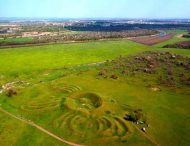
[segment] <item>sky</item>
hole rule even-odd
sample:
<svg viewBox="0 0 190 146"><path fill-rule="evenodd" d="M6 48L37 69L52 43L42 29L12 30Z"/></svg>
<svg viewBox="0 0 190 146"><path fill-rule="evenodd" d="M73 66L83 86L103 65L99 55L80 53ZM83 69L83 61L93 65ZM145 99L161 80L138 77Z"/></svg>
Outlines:
<svg viewBox="0 0 190 146"><path fill-rule="evenodd" d="M190 0L0 0L0 17L26 17L31 18L29 17L35 18L39 17L39 18L43 17L66 18L190 18Z"/></svg>

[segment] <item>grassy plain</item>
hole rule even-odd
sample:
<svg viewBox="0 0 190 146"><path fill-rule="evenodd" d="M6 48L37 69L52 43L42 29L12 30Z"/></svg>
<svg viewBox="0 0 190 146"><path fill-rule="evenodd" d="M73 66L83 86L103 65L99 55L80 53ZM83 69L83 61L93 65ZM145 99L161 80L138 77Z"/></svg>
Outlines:
<svg viewBox="0 0 190 146"><path fill-rule="evenodd" d="M25 72L31 73L33 71L41 70L50 68L54 68L66 66L72 66L82 64L104 61L108 59L112 59L120 55L127 55L136 53L148 49L148 47L125 40L119 41L105 41L84 43L70 44L59 44L44 46L22 47L24 48L7 49L1 50L0 57L1 57L0 62L1 65L0 72L6 74L13 73L17 74Z"/></svg>
<svg viewBox="0 0 190 146"><path fill-rule="evenodd" d="M160 48L164 44L160 44L153 46L146 46L123 39L116 41L101 41L85 43L69 44L57 44L53 45L7 49L0 50L0 84L4 84L19 80L25 82L13 84L18 94L12 97L8 97L5 93L0 93L0 101L1 107L14 114L31 120L59 136L76 143L92 146L95 145L114 145L147 146L156 145L151 141L155 141L162 146L185 146L190 143L189 139L190 133L189 125L190 115L189 107L190 99L189 100L190 93L187 87L170 88L165 86L160 86L161 92L155 92L149 89L149 85L158 85L154 78L140 74L136 76L121 77L116 80L110 79L98 79L97 76L98 71L96 67L87 65L86 64L114 59L119 56L131 56L146 51L167 51L186 56L190 56L189 50L177 49L171 49ZM32 127L29 126L0 112L0 145L10 146L11 145L19 146L32 145L40 145L44 146L53 145L66 145L58 141ZM149 125L146 135L136 129L133 123L125 121L123 118L130 109L142 109L145 114ZM176 41L176 37L169 41ZM75 65L83 65L77 67ZM145 136L148 135L150 139Z"/></svg>
<svg viewBox="0 0 190 146"><path fill-rule="evenodd" d="M25 38L19 37L21 38L12 38L0 39L0 44L3 43L24 43L31 42L33 39L30 37L23 37Z"/></svg>

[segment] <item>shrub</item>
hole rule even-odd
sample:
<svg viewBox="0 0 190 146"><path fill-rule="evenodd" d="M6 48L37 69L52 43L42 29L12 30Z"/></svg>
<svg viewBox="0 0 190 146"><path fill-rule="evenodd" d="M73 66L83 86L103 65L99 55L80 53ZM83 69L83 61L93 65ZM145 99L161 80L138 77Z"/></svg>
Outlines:
<svg viewBox="0 0 190 146"><path fill-rule="evenodd" d="M142 109L137 109L139 110L136 110L126 115L126 117L124 119L128 121L136 122L142 120L144 117Z"/></svg>
<svg viewBox="0 0 190 146"><path fill-rule="evenodd" d="M10 88L11 89L7 89L6 92L5 92L8 97L11 97L17 94L17 93L14 89Z"/></svg>

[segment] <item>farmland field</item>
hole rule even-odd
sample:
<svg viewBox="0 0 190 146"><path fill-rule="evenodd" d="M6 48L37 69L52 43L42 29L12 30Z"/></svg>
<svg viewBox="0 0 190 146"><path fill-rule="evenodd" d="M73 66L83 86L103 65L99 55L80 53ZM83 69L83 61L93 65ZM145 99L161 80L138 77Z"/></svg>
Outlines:
<svg viewBox="0 0 190 146"><path fill-rule="evenodd" d="M59 146L68 145L63 140L76 144L91 146L102 146L106 145L113 146L188 146L190 142L189 138L190 134L190 112L189 108L190 98L190 50L171 48L162 48L167 41L151 46L147 46L125 39L118 39L83 43L65 44L58 44L42 46L36 46L4 49L0 49L0 131L0 145L4 146L8 146L12 145L17 146L35 145L50 146L54 145ZM177 35L173 36L168 41L175 42ZM58 136L62 141L55 138L52 134ZM41 127L49 132L44 132Z"/></svg>
<svg viewBox="0 0 190 146"><path fill-rule="evenodd" d="M165 41L169 40L176 34L172 33L169 33L169 34L162 36L154 36L142 37L132 38L131 40L135 42L147 45L153 45L158 44Z"/></svg>

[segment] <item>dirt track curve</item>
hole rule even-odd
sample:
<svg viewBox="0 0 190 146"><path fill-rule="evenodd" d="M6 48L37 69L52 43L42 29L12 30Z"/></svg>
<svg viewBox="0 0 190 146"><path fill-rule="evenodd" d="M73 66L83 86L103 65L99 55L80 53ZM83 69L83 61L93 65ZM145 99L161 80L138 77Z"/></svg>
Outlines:
<svg viewBox="0 0 190 146"><path fill-rule="evenodd" d="M23 122L24 123L25 123L33 127L34 127L42 132L43 132L52 137L62 142L71 146L85 146L83 145L77 144L66 140L62 138L61 138L58 136L54 134L40 126L36 124L32 121L25 119L21 117L16 116L3 109L4 108L0 107L0 111L11 117Z"/></svg>
<svg viewBox="0 0 190 146"><path fill-rule="evenodd" d="M151 142L153 143L151 144L154 144L156 146L160 146L158 143L149 136L146 134L141 130L134 124L133 126L143 135Z"/></svg>

